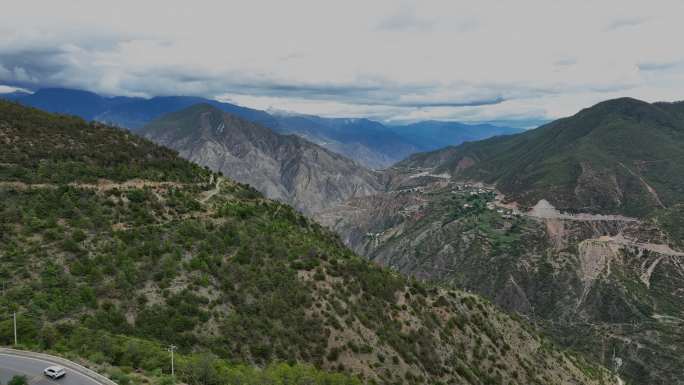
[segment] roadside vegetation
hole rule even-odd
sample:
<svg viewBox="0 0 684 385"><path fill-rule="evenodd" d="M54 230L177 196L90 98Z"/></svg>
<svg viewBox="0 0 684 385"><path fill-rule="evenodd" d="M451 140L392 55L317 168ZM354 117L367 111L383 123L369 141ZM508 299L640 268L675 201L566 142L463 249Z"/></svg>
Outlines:
<svg viewBox="0 0 684 385"><path fill-rule="evenodd" d="M28 380L26 376L22 375L15 375L5 384L8 385L26 385L28 384Z"/></svg>

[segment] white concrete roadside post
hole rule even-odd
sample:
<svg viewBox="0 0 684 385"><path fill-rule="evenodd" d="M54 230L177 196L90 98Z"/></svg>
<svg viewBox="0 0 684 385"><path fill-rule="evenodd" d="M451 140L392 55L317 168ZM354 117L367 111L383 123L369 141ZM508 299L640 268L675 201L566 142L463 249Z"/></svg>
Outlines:
<svg viewBox="0 0 684 385"><path fill-rule="evenodd" d="M175 377L174 360L174 351L177 347L174 345L170 345L168 349L169 352L170 350L171 356L171 371L172 377Z"/></svg>

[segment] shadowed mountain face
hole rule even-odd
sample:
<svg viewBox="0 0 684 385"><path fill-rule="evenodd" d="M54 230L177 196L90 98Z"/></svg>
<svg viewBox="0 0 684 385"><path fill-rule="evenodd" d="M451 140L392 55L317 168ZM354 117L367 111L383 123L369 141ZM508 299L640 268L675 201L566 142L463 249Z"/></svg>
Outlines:
<svg viewBox="0 0 684 385"><path fill-rule="evenodd" d="M306 213L313 213L331 205L355 197L376 193L382 188L379 175L344 157L294 135L281 135L267 128L232 115L206 104L201 104L165 116L154 121L142 129L140 133L156 142L176 150L185 158L220 172L236 180L253 186L270 198L291 204Z"/></svg>
<svg viewBox="0 0 684 385"><path fill-rule="evenodd" d="M504 384L618 385L616 376L576 355L556 349L548 340L536 335L533 328L503 313L476 295L411 280L364 260L346 249L335 235L284 204L266 199L259 193L179 157L177 153L123 130L0 101L0 276L5 286L0 297L0 313L17 312L21 343L33 349L56 349L75 357L88 358L105 367L124 367L162 383L158 372L169 370L167 345L177 345L176 375L181 382L192 384L258 384L271 383L342 384ZM169 134L169 141L207 137L217 142L224 134L242 137L233 148L235 154L289 149L278 136L202 104L185 112ZM240 369L243 365L265 367L278 362L277 372L258 382L256 371ZM0 319L0 344L10 345L13 337L11 319ZM311 365L304 376L288 370L285 361L294 366ZM345 376L324 374L321 370L342 372Z"/></svg>
<svg viewBox="0 0 684 385"><path fill-rule="evenodd" d="M651 104L633 99L623 98L600 103L575 115L518 135L499 137L413 156L399 164L398 168L424 168L447 173L457 178L477 180L496 185L510 200L529 207L541 199L546 199L561 210L618 213L634 216L642 216L683 201L684 197L684 123L682 117L682 103L661 103Z"/></svg>
<svg viewBox="0 0 684 385"><path fill-rule="evenodd" d="M176 96L155 97L150 99L130 97L103 97L95 93L73 89L52 88L39 90L33 94L19 92L8 94L0 94L0 98L19 101L24 104L52 112L76 115L87 120L94 120L130 129L134 131L165 114L177 111L196 104L204 103L284 134L296 134L327 149L355 160L366 167L377 169L385 168L414 153L462 143L467 140L475 140L517 131L509 128L486 125L466 125L454 122L423 122L406 126L389 126L367 119L324 118L312 115L272 114L258 110L198 97Z"/></svg>

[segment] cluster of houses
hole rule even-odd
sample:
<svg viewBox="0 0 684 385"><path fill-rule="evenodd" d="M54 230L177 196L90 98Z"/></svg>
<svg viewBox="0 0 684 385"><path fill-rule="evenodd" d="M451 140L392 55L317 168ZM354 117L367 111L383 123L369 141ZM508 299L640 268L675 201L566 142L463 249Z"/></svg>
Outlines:
<svg viewBox="0 0 684 385"><path fill-rule="evenodd" d="M478 186L466 183L462 184L456 184L451 193L458 194L465 192L472 196L477 196L494 193L495 192L493 188ZM515 217L519 217L521 214L511 209L499 207L492 201L488 201L485 207L489 210L494 210L505 219L512 219ZM468 209L474 207L473 203L465 202L462 207Z"/></svg>
<svg viewBox="0 0 684 385"><path fill-rule="evenodd" d="M502 218L507 219L512 219L515 217L519 217L522 215L521 214L510 209L504 208L496 208L492 203L492 207L488 206L490 205L488 204L487 208L491 210L496 210L497 213L501 214Z"/></svg>
<svg viewBox="0 0 684 385"><path fill-rule="evenodd" d="M486 207L489 210L495 210L499 214L505 219L512 219L515 217L520 217L521 214L510 209L506 208L497 207L493 202L487 202ZM468 209L474 207L474 205L470 203L464 203L462 207L465 209Z"/></svg>
<svg viewBox="0 0 684 385"><path fill-rule="evenodd" d="M468 183L456 183L452 192L455 193L466 191L470 191L471 195L483 194L495 191L492 188L475 185Z"/></svg>

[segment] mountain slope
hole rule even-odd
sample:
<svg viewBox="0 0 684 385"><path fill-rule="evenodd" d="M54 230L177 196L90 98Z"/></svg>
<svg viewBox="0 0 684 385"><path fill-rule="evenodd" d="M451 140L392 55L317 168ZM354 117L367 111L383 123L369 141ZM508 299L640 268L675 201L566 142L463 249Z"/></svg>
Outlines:
<svg viewBox="0 0 684 385"><path fill-rule="evenodd" d="M368 167L379 169L385 168L399 161L416 152L426 150L410 140L395 133L388 127L378 122L366 119L324 118L308 115L275 115L278 124L273 128L278 132L296 134L303 137L328 149L360 162ZM442 145L451 144L446 142Z"/></svg>
<svg viewBox="0 0 684 385"><path fill-rule="evenodd" d="M538 384L614 384L618 381L602 369L556 349L525 326L474 295L424 285L372 265L346 250L334 235L285 205L264 199L260 194L179 158L175 153L124 131L0 102L0 226L0 275L5 283L0 302L2 314L17 310L22 342L30 347L55 349L147 373L167 365L159 344L177 344L182 355L207 351L231 362L262 365L275 361L312 364L319 368L347 372L368 383ZM238 384L248 382L220 368L210 355L203 354L197 359L183 359L177 375L190 383ZM0 321L0 342L11 341L11 321ZM290 379L299 383L353 383L343 377L326 379L319 375L319 382ZM47 137L58 151L48 151Z"/></svg>
<svg viewBox="0 0 684 385"><path fill-rule="evenodd" d="M347 245L360 254L402 273L467 289L484 296L510 312L524 315L547 331L558 343L586 354L617 371L632 384L683 384L681 374L684 363L684 296L681 289L684 285L684 200L682 184L684 116L682 103L646 103L630 99L620 99L598 104L575 115L525 133L475 142L414 156L387 171L388 192L351 200L317 214L318 221L339 233Z"/></svg>
<svg viewBox="0 0 684 385"><path fill-rule="evenodd" d="M422 121L416 123L398 126L388 126L389 129L420 148L420 151L432 151L450 145L458 145L464 142L481 140L495 136L515 134L524 131L520 129L508 127L497 126L489 124L466 124L458 122L438 121Z"/></svg>
<svg viewBox="0 0 684 385"><path fill-rule="evenodd" d="M220 172L238 181L252 185L268 197L288 203L307 213L313 213L329 205L357 196L372 194L381 188L379 175L340 155L336 154L294 135L280 135L267 128L226 113L203 103L169 115L156 120L143 128L140 133L154 141L177 150L183 157Z"/></svg>
<svg viewBox="0 0 684 385"><path fill-rule="evenodd" d="M600 103L575 115L517 135L499 137L414 156L399 164L399 168L429 168L441 172L447 172L461 179L477 180L496 185L510 199L530 208L542 199L546 199L562 211L586 211L606 213L620 213L633 216L644 216L658 209L684 201L684 122L678 114L677 104L666 108L664 104L650 104L633 99L623 98Z"/></svg>

